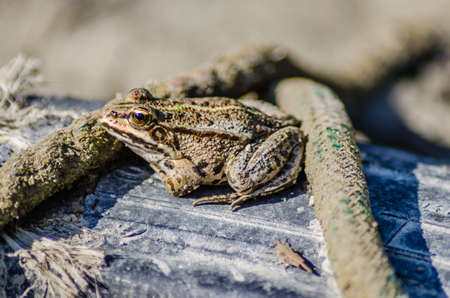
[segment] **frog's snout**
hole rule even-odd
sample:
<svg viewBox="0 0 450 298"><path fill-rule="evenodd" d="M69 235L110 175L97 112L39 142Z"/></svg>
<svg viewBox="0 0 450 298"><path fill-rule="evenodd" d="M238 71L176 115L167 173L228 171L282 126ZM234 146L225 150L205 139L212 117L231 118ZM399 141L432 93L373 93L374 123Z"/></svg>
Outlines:
<svg viewBox="0 0 450 298"><path fill-rule="evenodd" d="M100 122L102 122L103 123L108 121L109 120L115 119L119 117L119 113L115 110L110 110L108 109L100 114L99 117Z"/></svg>

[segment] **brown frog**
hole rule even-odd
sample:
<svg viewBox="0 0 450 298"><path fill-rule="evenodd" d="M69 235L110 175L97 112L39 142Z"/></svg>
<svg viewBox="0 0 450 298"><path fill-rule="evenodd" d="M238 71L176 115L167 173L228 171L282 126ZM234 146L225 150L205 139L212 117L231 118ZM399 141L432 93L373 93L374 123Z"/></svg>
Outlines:
<svg viewBox="0 0 450 298"><path fill-rule="evenodd" d="M132 150L147 161L159 176L168 191L176 196L182 196L191 192L201 185L215 185L227 183L236 191L233 193L202 198L195 201L193 205L208 202L230 203L232 208L254 198L278 192L294 184L300 171L303 152L303 135L299 127L299 121L290 116L285 115L270 106L266 114L253 106L260 105L254 101L244 104L237 100L217 97L201 98L158 99L153 97L148 90L142 88L132 89L124 101L106 106L101 116L100 121L109 133L123 142Z"/></svg>

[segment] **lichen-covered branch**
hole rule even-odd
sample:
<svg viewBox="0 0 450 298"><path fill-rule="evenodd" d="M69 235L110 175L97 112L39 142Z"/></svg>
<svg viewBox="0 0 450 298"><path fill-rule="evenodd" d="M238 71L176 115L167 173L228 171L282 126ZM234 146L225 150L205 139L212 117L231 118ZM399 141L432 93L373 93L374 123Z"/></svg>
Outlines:
<svg viewBox="0 0 450 298"><path fill-rule="evenodd" d="M354 139L354 131L342 103L327 87L306 79L294 78L281 81L276 88L276 100L281 109L289 112L303 121L302 127L308 138L305 156L305 172L312 189L315 213L322 226L330 260L339 286L344 297L396 297L402 294L400 285L384 251L382 242L370 208L369 196L358 148Z"/></svg>
<svg viewBox="0 0 450 298"><path fill-rule="evenodd" d="M54 132L37 144L30 147L21 152L14 155L0 168L0 228L4 227L9 221L20 218L48 197L60 190L70 187L72 183L93 170L106 165L110 160L114 158L123 147L121 143L109 136L97 123L98 113L92 112L81 117L67 127Z"/></svg>
<svg viewBox="0 0 450 298"><path fill-rule="evenodd" d="M220 57L190 73L172 76L166 82L159 82L151 81L144 87L150 90L151 94L157 97L198 97L215 96L238 97L267 83L274 80L291 76L297 76L303 73L295 64L289 55L286 49L276 45L266 44L250 44L240 48L238 51L227 54Z"/></svg>
<svg viewBox="0 0 450 298"><path fill-rule="evenodd" d="M47 137L39 143L11 157L0 169L0 230L11 220L20 218L48 197L60 190L67 188L73 183L94 169L102 167L119 154L123 146L107 133L97 124L98 112L93 112L80 118L68 127L57 131ZM164 82L151 83L147 86L154 95L161 97L190 96L207 96L212 95L233 97L238 96L274 79L286 77L300 72L297 67L292 63L286 51L278 46L268 45L255 45L244 47L237 51L217 59L203 68L188 74L173 77Z"/></svg>

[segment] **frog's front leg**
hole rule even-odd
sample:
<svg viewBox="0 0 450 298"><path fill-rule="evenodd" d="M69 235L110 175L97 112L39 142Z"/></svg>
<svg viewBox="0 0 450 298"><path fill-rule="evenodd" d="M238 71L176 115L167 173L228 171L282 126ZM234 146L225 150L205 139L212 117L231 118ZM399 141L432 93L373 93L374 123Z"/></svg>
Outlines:
<svg viewBox="0 0 450 298"><path fill-rule="evenodd" d="M237 192L227 195L221 195L200 199L194 202L194 206L200 203L210 202L231 203L231 208L253 198L278 192L294 184L301 169L301 162L303 153L302 132L296 127L289 126L279 130L268 137L266 140L259 144L250 144L234 158L228 162L226 173L230 186Z"/></svg>
<svg viewBox="0 0 450 298"><path fill-rule="evenodd" d="M187 194L191 192L197 188L201 185L202 177L200 176L196 167L190 160L186 159L170 159L166 158L154 163L150 163L150 165L153 169L159 176L164 185L168 192L176 196L182 196Z"/></svg>

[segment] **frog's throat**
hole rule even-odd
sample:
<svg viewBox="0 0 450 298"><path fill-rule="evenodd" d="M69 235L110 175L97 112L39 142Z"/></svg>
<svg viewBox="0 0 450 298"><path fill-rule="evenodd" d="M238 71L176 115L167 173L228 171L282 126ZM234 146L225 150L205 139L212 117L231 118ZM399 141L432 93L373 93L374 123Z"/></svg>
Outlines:
<svg viewBox="0 0 450 298"><path fill-rule="evenodd" d="M134 152L143 158L150 163L156 162L160 160L164 157L169 157L173 159L178 159L182 157L180 153L170 146L165 144L159 143L152 143L147 141L132 134L125 132L121 133L109 127L104 122L104 126L108 133L122 142Z"/></svg>

